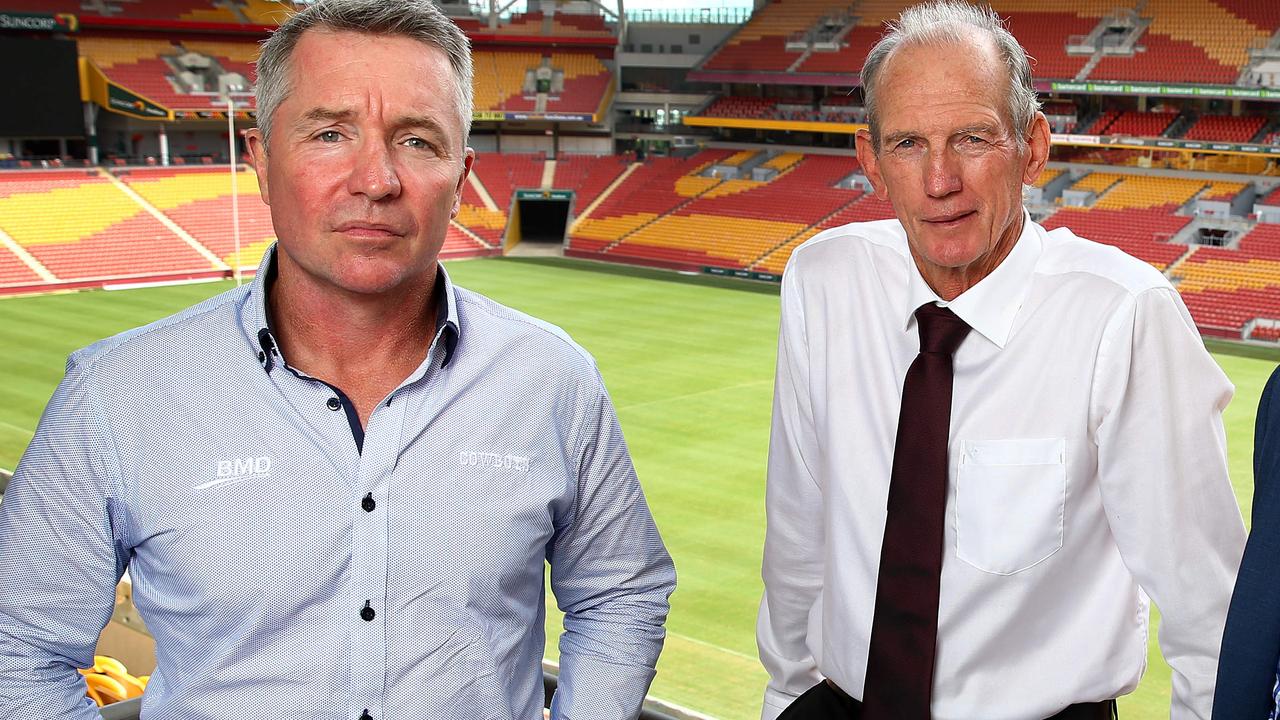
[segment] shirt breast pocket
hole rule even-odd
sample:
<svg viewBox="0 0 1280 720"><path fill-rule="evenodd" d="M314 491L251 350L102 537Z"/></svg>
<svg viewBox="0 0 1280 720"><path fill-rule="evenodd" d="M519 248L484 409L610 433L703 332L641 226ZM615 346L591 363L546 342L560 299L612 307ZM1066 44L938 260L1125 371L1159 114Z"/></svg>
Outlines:
<svg viewBox="0 0 1280 720"><path fill-rule="evenodd" d="M1057 552L1063 545L1063 518L1066 490L1065 438L962 441L956 488L956 520L957 554L964 562L987 573L1009 575L1027 570Z"/></svg>

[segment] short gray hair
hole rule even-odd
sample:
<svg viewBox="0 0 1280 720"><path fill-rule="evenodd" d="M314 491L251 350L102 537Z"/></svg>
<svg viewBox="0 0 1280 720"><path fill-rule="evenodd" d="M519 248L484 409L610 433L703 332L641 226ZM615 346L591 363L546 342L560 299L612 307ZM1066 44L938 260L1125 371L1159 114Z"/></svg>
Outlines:
<svg viewBox="0 0 1280 720"><path fill-rule="evenodd" d="M907 8L901 13L897 21L888 23L889 30L869 52L861 72L864 100L874 151L879 152L879 123L876 86L885 64L896 50L904 46L972 42L975 30L986 33L991 39L1008 73L1008 116L1019 144L1025 145L1027 130L1040 105L1033 83L1029 59L1025 51L990 7L972 5L962 0L933 0Z"/></svg>
<svg viewBox="0 0 1280 720"><path fill-rule="evenodd" d="M289 18L263 42L260 56L256 63L257 79L254 90L257 103L257 123L265 142L269 140L274 113L292 89L290 85L291 56L302 35L312 28L406 37L439 48L448 57L455 85L456 102L462 121L464 146L471 127L473 100L473 67L469 39L431 0L318 0Z"/></svg>

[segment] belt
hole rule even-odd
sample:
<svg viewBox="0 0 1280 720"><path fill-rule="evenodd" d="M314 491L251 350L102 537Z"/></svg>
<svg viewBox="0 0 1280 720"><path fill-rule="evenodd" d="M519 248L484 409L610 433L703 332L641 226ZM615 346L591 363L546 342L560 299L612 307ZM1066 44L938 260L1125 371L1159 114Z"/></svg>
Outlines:
<svg viewBox="0 0 1280 720"><path fill-rule="evenodd" d="M1115 700L1072 704L1045 720L1114 720L1118 717ZM853 698L846 693L828 678L824 683L855 710L861 708L861 702Z"/></svg>

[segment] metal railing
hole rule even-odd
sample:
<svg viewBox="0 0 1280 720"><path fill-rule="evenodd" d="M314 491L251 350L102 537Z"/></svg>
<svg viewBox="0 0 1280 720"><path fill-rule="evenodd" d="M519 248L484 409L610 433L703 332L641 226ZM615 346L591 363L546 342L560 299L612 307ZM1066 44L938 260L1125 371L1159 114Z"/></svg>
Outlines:
<svg viewBox="0 0 1280 720"><path fill-rule="evenodd" d="M749 20L753 12L752 8L738 7L704 7L698 8L628 9L625 14L628 22L637 23L685 24L741 24Z"/></svg>

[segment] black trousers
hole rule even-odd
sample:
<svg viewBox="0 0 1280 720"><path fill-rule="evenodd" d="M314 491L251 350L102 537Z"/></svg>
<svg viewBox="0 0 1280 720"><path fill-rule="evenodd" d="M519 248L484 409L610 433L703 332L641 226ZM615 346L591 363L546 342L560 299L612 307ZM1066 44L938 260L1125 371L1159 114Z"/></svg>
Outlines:
<svg viewBox="0 0 1280 720"><path fill-rule="evenodd" d="M847 695L832 683L824 681L814 686L799 697L779 715L778 720L857 720L861 713L861 703ZM1102 702L1075 704L1064 709L1046 720L1114 720L1118 717L1115 700Z"/></svg>

